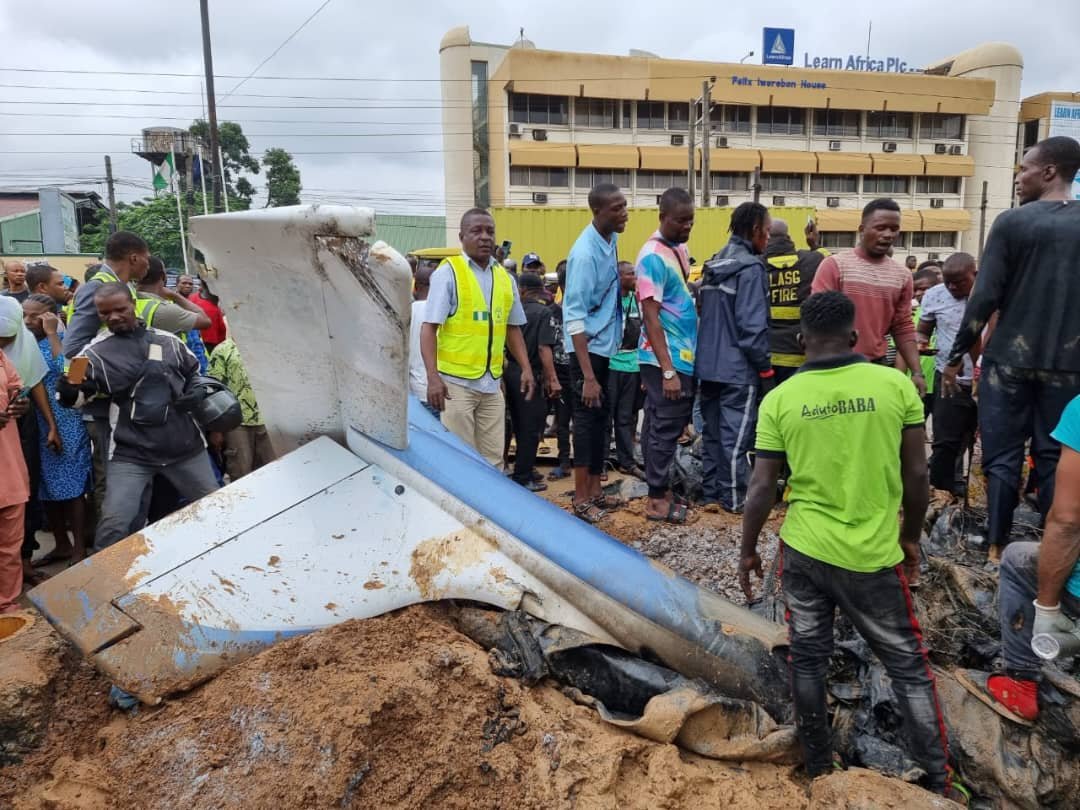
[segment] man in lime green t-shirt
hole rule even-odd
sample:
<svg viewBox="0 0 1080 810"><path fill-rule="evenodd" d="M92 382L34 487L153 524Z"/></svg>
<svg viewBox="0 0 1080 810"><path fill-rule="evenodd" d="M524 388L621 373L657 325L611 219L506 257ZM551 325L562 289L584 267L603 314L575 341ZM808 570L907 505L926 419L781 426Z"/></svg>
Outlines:
<svg viewBox="0 0 1080 810"><path fill-rule="evenodd" d="M909 737L911 755L927 773L930 787L947 795L953 790L945 730L932 673L913 610L909 586L918 577L920 533L928 502L927 467L924 448L923 407L915 388L897 370L873 364L851 350L856 342L854 303L840 292L814 294L801 306L800 341L805 347L806 362L791 379L766 395L759 409L755 465L744 510L740 579L748 600L752 595L749 572L762 573L756 543L775 499L776 483L785 461L791 467L789 505L781 531L781 580L788 618L793 700L807 770L811 777L829 772L833 766L826 700L826 674L833 643L834 612L839 607L871 647L890 675ZM902 525L896 520L902 505Z"/></svg>

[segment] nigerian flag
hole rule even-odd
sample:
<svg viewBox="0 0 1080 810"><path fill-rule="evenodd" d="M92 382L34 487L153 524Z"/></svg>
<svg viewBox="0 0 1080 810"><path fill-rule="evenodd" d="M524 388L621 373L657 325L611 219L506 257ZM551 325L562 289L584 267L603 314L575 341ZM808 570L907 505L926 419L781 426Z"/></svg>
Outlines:
<svg viewBox="0 0 1080 810"><path fill-rule="evenodd" d="M172 180L175 173L175 166L173 153L171 151L165 158L162 164L154 168L153 181L153 186L155 190L162 190L171 188L172 184Z"/></svg>

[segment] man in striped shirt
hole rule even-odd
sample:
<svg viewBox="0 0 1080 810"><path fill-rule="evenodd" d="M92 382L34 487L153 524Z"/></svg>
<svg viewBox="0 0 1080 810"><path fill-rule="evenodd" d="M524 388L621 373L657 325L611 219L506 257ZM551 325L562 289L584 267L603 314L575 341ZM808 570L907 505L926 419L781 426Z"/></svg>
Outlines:
<svg viewBox="0 0 1080 810"><path fill-rule="evenodd" d="M906 268L892 260L888 255L900 232L901 218L899 205L892 199L878 198L864 206L859 232L859 245L852 250L841 252L822 261L814 278L811 292L840 291L855 303L855 326L858 337L854 350L876 363L884 363L887 349L887 337L891 335L899 353L912 373L912 380L922 397L926 392L926 382L921 369L911 308L913 293L912 275Z"/></svg>

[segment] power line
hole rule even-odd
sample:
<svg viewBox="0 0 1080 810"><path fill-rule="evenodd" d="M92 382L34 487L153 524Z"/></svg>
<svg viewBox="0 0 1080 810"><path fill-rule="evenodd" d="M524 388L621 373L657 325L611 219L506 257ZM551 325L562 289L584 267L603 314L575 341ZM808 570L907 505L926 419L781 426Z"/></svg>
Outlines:
<svg viewBox="0 0 1080 810"><path fill-rule="evenodd" d="M325 0L312 14L279 45L274 49L272 53L259 63L253 71L241 80L229 91L220 97L222 100L233 94L236 90L251 78L266 64L272 59L321 12L327 7L332 0Z"/></svg>

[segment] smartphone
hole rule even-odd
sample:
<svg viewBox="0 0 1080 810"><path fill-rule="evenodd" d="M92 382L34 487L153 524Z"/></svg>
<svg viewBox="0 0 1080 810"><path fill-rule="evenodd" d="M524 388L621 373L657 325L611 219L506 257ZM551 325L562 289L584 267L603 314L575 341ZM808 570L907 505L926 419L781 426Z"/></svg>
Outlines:
<svg viewBox="0 0 1080 810"><path fill-rule="evenodd" d="M74 385L79 385L84 382L88 363L88 358L84 356L73 358L67 371L66 376L69 382Z"/></svg>
<svg viewBox="0 0 1080 810"><path fill-rule="evenodd" d="M510 240L504 240L501 246L505 256L509 257L511 253L512 243Z"/></svg>

